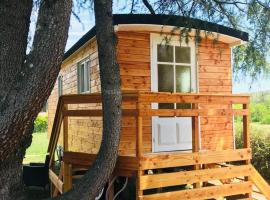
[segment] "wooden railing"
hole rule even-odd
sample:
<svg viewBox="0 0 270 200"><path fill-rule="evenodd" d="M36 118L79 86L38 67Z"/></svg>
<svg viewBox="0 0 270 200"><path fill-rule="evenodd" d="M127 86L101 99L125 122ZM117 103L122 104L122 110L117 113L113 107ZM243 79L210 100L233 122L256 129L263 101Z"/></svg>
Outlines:
<svg viewBox="0 0 270 200"><path fill-rule="evenodd" d="M62 193L69 190L71 187L71 177L72 179L71 170L71 164L62 162L60 171L58 176L53 170L54 166L54 158L55 152L58 142L61 130L61 126L63 126L63 143L64 151L68 151L68 117L75 117L79 116L84 117L91 117L102 116L102 109L95 109L73 110L68 108L68 105L75 104L96 104L102 102L101 93L94 93L96 94L68 95L64 95L59 98L57 106L53 125L51 133L49 145L47 150L49 157L49 177L51 181L51 196L55 196L59 193ZM131 93L125 92L122 98L124 102L134 102L134 106L135 105L138 97L136 93ZM127 116L136 115L137 111L134 109L122 109L123 116Z"/></svg>
<svg viewBox="0 0 270 200"><path fill-rule="evenodd" d="M252 165L251 167L251 179L252 181L263 195L269 200L270 200L270 187L269 185L259 173Z"/></svg>
<svg viewBox="0 0 270 200"><path fill-rule="evenodd" d="M233 195L237 190L237 194L250 193L250 162L251 158L250 147L250 141L248 125L248 109L249 97L244 95L219 95L197 94L182 94L139 92L133 93L123 92L123 104L126 102L133 102L129 109L122 108L122 112L123 116L135 116L137 125L136 138L136 159L138 162L137 175L137 198L144 199L162 199L154 195L143 195L143 191L151 188L172 186L179 183L172 179L174 175L181 177L189 183L195 184L196 194L201 194L202 191L208 194L207 198L214 198L211 191L215 191L217 195L221 196L226 191L230 190L229 194ZM192 153L182 154L184 153L166 153L150 155L144 153L143 148L143 118L154 116L167 116L192 117ZM57 175L53 172L54 153L57 145L60 133L61 125L63 125L63 137L64 151L68 151L68 124L67 117L74 116L85 116L83 117L97 116L102 117L102 109L80 109L82 110L69 109L69 104L82 104L101 103L102 99L100 94L86 94L84 95L65 95L59 98L48 150L50 157L50 178L55 188L54 194L65 192L71 187L70 175L71 171L71 163L64 162L61 174ZM199 116L243 116L243 127L244 149L236 150L227 150L219 152L200 152L199 145ZM246 177L246 181L236 186L231 184L213 190L209 190L205 188L200 188L201 183L207 180L211 180L216 174L218 179L224 179L239 175ZM159 174L151 176L144 173L146 170L167 168L185 166L191 166L195 169L186 174L182 172L175 174ZM238 167L229 167L225 169L215 169L210 174L211 169L203 169L202 166L208 164L224 162L230 162L232 161L244 161L245 165ZM149 106L153 103L188 103L192 105L192 109L154 109ZM221 105L226 104L230 105L237 104L242 104L242 109L233 109L233 107L226 109L206 109L199 106L203 104L212 104ZM184 194L177 192L162 194L163 199L169 197L176 198ZM195 177L190 180L189 178L198 173L201 178ZM222 175L221 171L227 172L231 175ZM168 176L168 181L164 180ZM162 183L158 180L163 180Z"/></svg>

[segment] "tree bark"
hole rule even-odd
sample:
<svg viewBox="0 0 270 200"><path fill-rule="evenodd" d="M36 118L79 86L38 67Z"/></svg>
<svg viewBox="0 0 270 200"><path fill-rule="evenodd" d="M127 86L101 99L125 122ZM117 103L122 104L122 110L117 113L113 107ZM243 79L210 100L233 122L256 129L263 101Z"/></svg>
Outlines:
<svg viewBox="0 0 270 200"><path fill-rule="evenodd" d="M120 139L121 117L121 105L122 99L120 83L120 70L117 62L116 47L117 40L114 31L112 12L112 0L94 0L95 15L96 23L96 35L98 46L98 51L100 72L102 96L103 116L103 135L100 149L95 161L89 170L74 188L69 192L59 197L59 199L67 199L74 200L72 199L94 200L109 179L114 169L118 155L118 148Z"/></svg>
<svg viewBox="0 0 270 200"><path fill-rule="evenodd" d="M31 11L33 4L32 0L18 1L20 0L4 0L0 2L0 68L0 131L0 192L4 199L15 199L13 194L21 183L22 160L31 137L31 129L34 121L50 94L60 69L67 38L72 4L72 0L41 0L40 5L35 34L31 51L26 56L27 36L29 29Z"/></svg>

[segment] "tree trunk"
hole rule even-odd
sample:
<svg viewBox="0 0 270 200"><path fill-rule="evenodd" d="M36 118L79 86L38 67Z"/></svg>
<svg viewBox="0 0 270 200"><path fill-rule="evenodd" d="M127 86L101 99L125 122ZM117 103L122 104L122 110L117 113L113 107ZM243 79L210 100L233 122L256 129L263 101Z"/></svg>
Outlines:
<svg viewBox="0 0 270 200"><path fill-rule="evenodd" d="M94 3L95 8L96 30L96 34L98 46L98 50L102 95L103 117L103 136L100 149L97 158L89 170L81 180L74 187L71 191L59 197L61 199L81 199L94 200L95 198L102 189L110 177L114 169L118 155L118 148L120 139L121 117L121 105L122 99L120 83L120 71L117 63L116 48L116 44L117 42L114 30L112 14L112 0L95 0Z"/></svg>
<svg viewBox="0 0 270 200"><path fill-rule="evenodd" d="M24 188L22 180L22 164L26 149L31 144L32 140L32 135L30 134L29 133L25 139L24 137L18 149L13 152L5 161L1 163L0 168L0 199L6 200L10 200L17 199L15 200L24 199ZM32 130L29 131L32 132Z"/></svg>
<svg viewBox="0 0 270 200"><path fill-rule="evenodd" d="M25 150L29 144L32 132L31 128L35 119L49 96L59 72L68 34L70 15L71 14L72 0L41 0L34 39L30 53L26 56L27 39L29 27L31 11L33 4L32 0L26 0L22 1L16 0L2 0L0 3L0 103L0 185L0 199L16 199L14 195L22 189L21 184L22 160L25 154Z"/></svg>

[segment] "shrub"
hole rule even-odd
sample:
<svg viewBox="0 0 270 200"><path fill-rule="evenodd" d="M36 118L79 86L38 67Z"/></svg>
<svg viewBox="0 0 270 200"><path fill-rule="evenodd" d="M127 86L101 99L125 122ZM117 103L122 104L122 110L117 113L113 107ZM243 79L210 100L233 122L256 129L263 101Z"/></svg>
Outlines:
<svg viewBox="0 0 270 200"><path fill-rule="evenodd" d="M39 114L34 123L34 132L46 132L48 127L48 115L46 114Z"/></svg>
<svg viewBox="0 0 270 200"><path fill-rule="evenodd" d="M266 180L270 181L270 137L262 133L256 129L252 129L251 131L252 137L251 137L252 157L252 163L254 166ZM240 127L236 124L236 148L242 148L243 146L242 131Z"/></svg>
<svg viewBox="0 0 270 200"><path fill-rule="evenodd" d="M263 117L261 121L262 124L270 124L270 115L267 115L263 116Z"/></svg>

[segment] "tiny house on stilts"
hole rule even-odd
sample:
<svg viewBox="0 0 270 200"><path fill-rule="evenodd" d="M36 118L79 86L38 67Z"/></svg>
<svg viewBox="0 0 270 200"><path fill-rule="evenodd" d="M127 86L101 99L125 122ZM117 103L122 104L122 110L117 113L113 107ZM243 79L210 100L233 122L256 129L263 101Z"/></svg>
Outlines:
<svg viewBox="0 0 270 200"><path fill-rule="evenodd" d="M178 16L156 15L114 15L115 32L118 38L117 54L121 77L123 97L122 108L123 112L118 161L113 176L132 177L136 179L136 199L150 200L173 199L214 199L222 197L229 199L252 199L253 183L264 194L266 198L270 199L270 191L268 185L250 164L251 156L249 128L248 95L232 95L232 76L231 49L248 41L248 34L243 32L219 25L194 19L189 19ZM48 150L50 157L50 165L49 176L52 186L51 195L55 196L67 191L71 188L74 181L78 176L75 171L89 168L94 161L100 145L102 134L102 113L97 45L95 37L95 27L87 33L72 47L66 52L58 79L48 101L50 142ZM243 149L236 149L234 143L233 120L234 115L243 117ZM62 145L64 150L59 174L54 171L54 154L57 144ZM180 31L174 27L191 28L189 41L181 40ZM195 42L196 30L201 30L201 42ZM242 104L242 109L234 109L233 104ZM205 32L211 32L206 38ZM165 37L170 39L165 43Z"/></svg>

